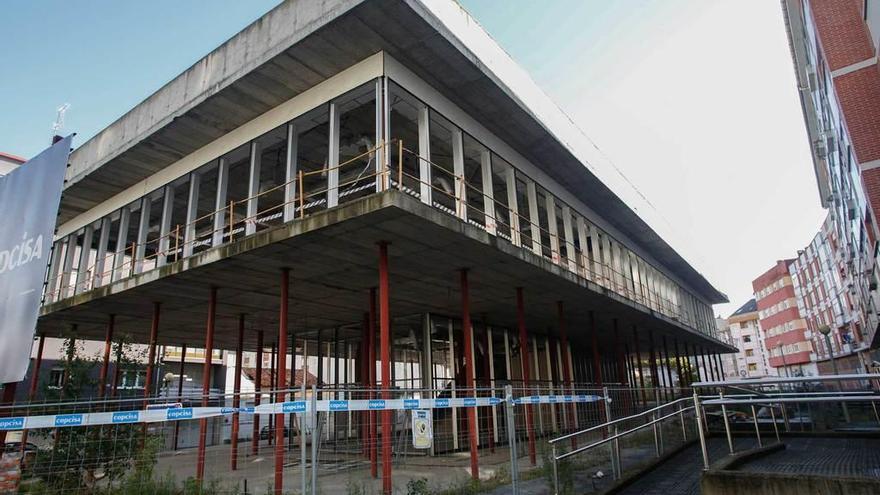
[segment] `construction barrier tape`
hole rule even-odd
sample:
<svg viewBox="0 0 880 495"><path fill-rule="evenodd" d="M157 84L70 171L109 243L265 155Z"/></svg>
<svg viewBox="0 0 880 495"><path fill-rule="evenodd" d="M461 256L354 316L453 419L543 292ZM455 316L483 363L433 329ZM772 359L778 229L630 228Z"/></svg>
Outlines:
<svg viewBox="0 0 880 495"><path fill-rule="evenodd" d="M144 410L7 417L0 418L0 431L47 428L165 422L207 418L230 415L237 413L265 415L288 413L298 414L311 412L312 400L301 400L280 403L264 404L254 407L237 408L227 407L185 407L151 408ZM381 410L401 410L458 408L495 406L503 403L504 399L493 397L465 398L405 399L314 400L317 412L335 412ZM584 403L602 401L604 397L593 395L551 395L547 396L530 396L513 399L515 405L530 404Z"/></svg>

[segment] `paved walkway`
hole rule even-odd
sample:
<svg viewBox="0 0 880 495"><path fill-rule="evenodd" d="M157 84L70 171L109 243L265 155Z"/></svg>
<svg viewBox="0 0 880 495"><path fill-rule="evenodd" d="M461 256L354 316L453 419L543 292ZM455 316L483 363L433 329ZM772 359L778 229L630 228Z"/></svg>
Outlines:
<svg viewBox="0 0 880 495"><path fill-rule="evenodd" d="M703 463L700 445L697 443L683 450L655 468L651 470L619 493L627 495L700 495L700 479ZM711 462L717 461L728 454L726 438L709 438L708 449ZM744 450L755 446L755 440L746 438L734 438L736 450Z"/></svg>
<svg viewBox="0 0 880 495"><path fill-rule="evenodd" d="M783 442L787 445L785 450L766 455L740 467L739 471L760 472L769 472L789 474L804 474L880 478L880 439L858 438L786 438Z"/></svg>

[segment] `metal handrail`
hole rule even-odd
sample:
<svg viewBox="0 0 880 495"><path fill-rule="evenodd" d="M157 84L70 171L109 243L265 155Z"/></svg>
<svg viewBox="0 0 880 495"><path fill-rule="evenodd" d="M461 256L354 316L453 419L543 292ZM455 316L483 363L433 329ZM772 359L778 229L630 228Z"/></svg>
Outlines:
<svg viewBox="0 0 880 495"><path fill-rule="evenodd" d="M769 385L789 383L818 382L880 379L880 374L840 374L836 375L828 375L793 377L765 378L752 380L708 381L695 382L690 385L693 387L719 387L745 385L755 386L762 385Z"/></svg>
<svg viewBox="0 0 880 495"><path fill-rule="evenodd" d="M681 419L681 427L686 439L686 431L684 419L684 413L696 409L696 404L685 407L680 406L686 401L698 401L698 395L693 397L684 397L657 406L633 415L613 420L576 432L552 439L548 442L552 450L551 456L554 494L559 494L558 467L558 461L596 448L612 442L611 457L612 470L616 479L620 479L622 470L621 465L619 439L649 427L654 427L656 456L661 456L662 442L657 429L659 424L678 415ZM557 443L563 440L572 438L579 435L602 429L609 429L613 428L613 433L606 436L602 439L564 453L557 456ZM617 424L639 418L654 413L654 418L640 425L622 432L617 431ZM679 403L679 409L663 416L656 417L656 412ZM605 388L606 404L606 416L610 417L610 404L607 398L607 388Z"/></svg>
<svg viewBox="0 0 880 495"><path fill-rule="evenodd" d="M551 445L560 441L564 440L604 428L627 421L632 420L667 407L681 402L692 401L692 397L684 397L638 413L625 417L620 418L576 432L571 433L552 439L547 442Z"/></svg>

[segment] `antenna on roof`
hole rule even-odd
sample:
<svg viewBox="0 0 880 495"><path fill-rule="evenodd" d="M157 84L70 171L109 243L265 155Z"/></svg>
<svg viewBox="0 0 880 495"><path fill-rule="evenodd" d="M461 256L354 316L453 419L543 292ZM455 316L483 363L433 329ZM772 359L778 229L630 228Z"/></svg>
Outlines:
<svg viewBox="0 0 880 495"><path fill-rule="evenodd" d="M66 111L72 106L68 103L64 103L59 107L57 109L57 116L55 121L52 126L52 131L53 135L52 142L54 143L60 139L59 132L63 128L64 124L64 118Z"/></svg>

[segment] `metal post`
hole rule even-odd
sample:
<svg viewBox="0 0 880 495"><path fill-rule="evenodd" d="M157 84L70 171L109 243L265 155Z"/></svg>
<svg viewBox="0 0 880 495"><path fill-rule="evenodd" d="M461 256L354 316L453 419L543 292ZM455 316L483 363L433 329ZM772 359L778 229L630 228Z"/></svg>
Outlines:
<svg viewBox="0 0 880 495"><path fill-rule="evenodd" d="M391 400L390 390L391 386L390 351L391 342L390 333L390 325L388 255L388 243L382 241L379 245L379 308L380 330L381 372L382 377L383 399ZM391 463L392 445L391 441L392 415L391 409L382 409L382 430L383 440L382 451L383 473L383 494L392 495L392 468Z"/></svg>
<svg viewBox="0 0 880 495"><path fill-rule="evenodd" d="M751 407L751 411L753 415L753 421L756 433L757 440L759 448L763 446L759 428L757 416L755 407L753 404Z"/></svg>
<svg viewBox="0 0 880 495"><path fill-rule="evenodd" d="M115 315L109 315L108 324L105 337L105 344L101 369L99 374L98 385L99 387L97 392L99 400L104 397L107 384L107 378L109 367L110 356L112 347L112 342L115 320ZM43 346L43 336L41 336L40 345L40 354ZM32 383L32 390L36 384Z"/></svg>
<svg viewBox="0 0 880 495"><path fill-rule="evenodd" d="M317 487L318 453L318 445L320 441L320 433L318 429L317 392L316 385L312 385L311 406L307 413L310 417L311 427L311 494L318 494Z"/></svg>
<svg viewBox="0 0 880 495"><path fill-rule="evenodd" d="M262 386L264 335L263 330L258 330L257 335L256 365L255 376L254 406L260 406L262 397ZM255 456L259 454L260 428L260 415L253 415L253 425L251 453Z"/></svg>
<svg viewBox="0 0 880 495"><path fill-rule="evenodd" d="M704 469L709 470L709 457L706 442L706 435L704 431L703 423L700 419L702 416L702 408L699 396L695 389L693 393L693 398L697 422L697 426L703 460Z"/></svg>
<svg viewBox="0 0 880 495"><path fill-rule="evenodd" d="M551 445L551 456L552 466L553 486L554 490L553 491L554 495L559 495L558 471L557 448L555 443Z"/></svg>
<svg viewBox="0 0 880 495"><path fill-rule="evenodd" d="M277 364L276 403L282 403L286 400L284 391L287 387L286 364L288 333L289 272L289 268L281 268L279 312L279 329L277 347ZM274 494L279 495L283 494L283 471L285 443L284 438L284 416L283 412L275 415L275 443L274 458L275 462L274 483Z"/></svg>
<svg viewBox="0 0 880 495"><path fill-rule="evenodd" d="M369 348L368 357L369 363L368 367L369 387L369 399L375 399L376 379L376 300L376 288L371 288L369 292L369 340L368 344ZM378 477L378 461L377 420L377 411L369 410L369 443L371 470L371 475L374 480Z"/></svg>
<svg viewBox="0 0 880 495"><path fill-rule="evenodd" d="M467 269L462 269L460 273L462 316L463 343L465 358L465 371L466 389L470 389L469 395L476 397L476 388L474 378L474 360L472 344L473 338L473 329L471 323L470 312L468 274ZM469 407L467 411L471 475L474 480L479 480L477 433L477 411L476 407Z"/></svg>
<svg viewBox="0 0 880 495"><path fill-rule="evenodd" d="M519 340L522 371L523 386L527 395L528 391L530 370L528 343L528 338L525 321L523 287L516 287L517 307L517 316L519 335ZM534 466L537 459L533 424L533 404L526 404L526 427L528 440L530 463Z"/></svg>
<svg viewBox="0 0 880 495"><path fill-rule="evenodd" d="M733 454L735 452L729 420L727 413L727 409L725 404L722 404L722 414L725 427L726 436L728 444L730 454ZM724 398L723 391L719 391L719 397L722 401Z"/></svg>
<svg viewBox="0 0 880 495"><path fill-rule="evenodd" d="M517 446L515 428L515 415L513 394L511 384L505 385L506 420L507 426L508 440L510 455L510 472L512 491L514 495L518 495L518 461Z"/></svg>
<svg viewBox="0 0 880 495"><path fill-rule="evenodd" d="M39 381L39 376L41 367L45 341L45 334L41 333L39 337L37 355L35 361L31 379L30 387L28 395L28 401L33 403ZM24 456L27 443L28 430L26 429L22 431L21 448L21 454Z"/></svg>
<svg viewBox="0 0 880 495"><path fill-rule="evenodd" d="M774 431L777 441L777 443L781 443L781 440L778 428L776 421L775 412L772 404L770 404L769 407L770 409L771 419L773 423Z"/></svg>
<svg viewBox="0 0 880 495"><path fill-rule="evenodd" d="M564 308L562 300L557 302L559 328L560 334L561 344L563 380L566 388L563 395L571 394L575 395L572 385L572 378L569 359L570 351L566 323L564 315ZM574 418L576 414L575 404L573 401L569 404L569 408L571 417L568 421L569 431L573 428L574 422ZM572 449L577 448L577 441L575 437L571 437L571 441Z"/></svg>
<svg viewBox="0 0 880 495"><path fill-rule="evenodd" d="M178 402L182 402L183 391L184 369L187 347L184 343L181 348L181 358L179 370L179 378L177 398L178 398ZM180 421L174 421L174 431L173 450L177 452L178 448ZM258 417L255 414L254 418ZM119 365L117 360L117 367Z"/></svg>
<svg viewBox="0 0 880 495"><path fill-rule="evenodd" d="M656 457L659 458L662 452L662 444L661 433L658 427L659 423L654 422L652 426L653 434L654 435L655 453ZM659 407L659 402L658 389L654 387L654 397L655 403ZM652 414L652 420L656 420L658 416L658 411L655 410Z"/></svg>
<svg viewBox="0 0 880 495"><path fill-rule="evenodd" d="M641 392L642 404L643 408L647 406L647 402L644 379L644 371L640 353L638 334L635 326L633 326L633 333L635 358L638 368L639 387Z"/></svg>
<svg viewBox="0 0 880 495"><path fill-rule="evenodd" d="M308 418L307 413L302 413L299 418L300 424L300 451L301 457L300 461L301 469L301 494L304 495L307 493L307 441L306 437L308 426ZM301 383L301 392L302 400L306 401L306 374L304 371ZM303 357L303 368L307 370L307 357L306 340L303 339L304 348ZM315 394L313 392L313 407Z"/></svg>
<svg viewBox="0 0 880 495"><path fill-rule="evenodd" d="M240 425L240 416L237 411L240 406L241 374L243 347L243 338L245 314L239 314L238 335L236 353L235 374L233 384L233 402L232 406L235 411L232 416L231 435L230 441L231 451L230 467L232 471L237 470L238 450L238 441Z"/></svg>
<svg viewBox="0 0 880 495"><path fill-rule="evenodd" d="M211 379L211 361L214 335L215 323L217 288L212 286L210 292L208 307L208 314L206 327L205 348L202 382L203 382L202 397L202 406L206 408L209 404L209 399ZM207 438L207 418L200 418L199 443L197 454L197 463L196 478L199 483L203 482L205 467L205 453Z"/></svg>
<svg viewBox="0 0 880 495"><path fill-rule="evenodd" d="M154 302L153 307L153 313L148 354L147 362L146 375L144 385L144 399L149 398L151 388L153 373L153 364L155 359L157 342L160 311L160 302ZM146 409L147 402L145 399L144 403L144 408Z"/></svg>
<svg viewBox="0 0 880 495"><path fill-rule="evenodd" d="M683 403L679 402L679 414L682 432L683 438L683 442L687 442L687 430L683 411L684 407Z"/></svg>
<svg viewBox="0 0 880 495"><path fill-rule="evenodd" d="M615 438L610 445L611 449L611 462L614 478L615 479L622 479L622 473L620 467L620 452L619 439ZM611 402L608 387L603 387L603 398L605 413L608 422L612 420ZM610 435L616 435L618 431L618 426L615 425L606 432Z"/></svg>

